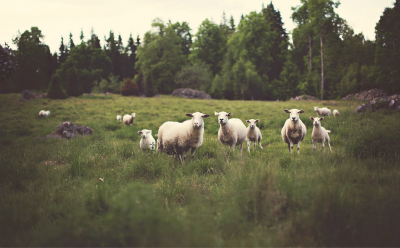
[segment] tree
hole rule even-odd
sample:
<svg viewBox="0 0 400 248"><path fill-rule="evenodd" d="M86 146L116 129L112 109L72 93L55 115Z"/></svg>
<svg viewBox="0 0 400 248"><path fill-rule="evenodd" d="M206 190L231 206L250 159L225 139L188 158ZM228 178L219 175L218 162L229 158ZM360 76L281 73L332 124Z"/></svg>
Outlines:
<svg viewBox="0 0 400 248"><path fill-rule="evenodd" d="M192 44L192 37L191 32L190 34L191 29L188 24L189 23L184 22L183 21L181 25L178 21L177 23L173 24L169 24L175 31L177 35L181 38L181 42L182 54L186 55L187 57L190 53L190 48Z"/></svg>
<svg viewBox="0 0 400 248"><path fill-rule="evenodd" d="M178 87L188 88L205 91L209 91L210 89L212 78L212 72L206 64L202 63L194 63L196 64L183 66L181 70L176 74L175 81Z"/></svg>
<svg viewBox="0 0 400 248"><path fill-rule="evenodd" d="M226 45L227 39L218 25L217 25L207 19L202 22L196 34L196 39L192 46L192 52L189 57L192 62L201 61L207 64L210 68L214 76L221 71L223 58L226 51Z"/></svg>
<svg viewBox="0 0 400 248"><path fill-rule="evenodd" d="M400 0L395 1L393 8L386 8L375 28L376 39L375 66L376 83L383 86L384 89L394 93L400 93L400 67L399 69L400 61Z"/></svg>
<svg viewBox="0 0 400 248"><path fill-rule="evenodd" d="M15 56L12 50L8 45L9 44L5 43L4 48L0 43L0 93L4 93L9 91L5 82L6 78L8 78L15 69L17 65L15 61Z"/></svg>
<svg viewBox="0 0 400 248"><path fill-rule="evenodd" d="M100 41L98 37L94 32L93 27L91 30L91 35L89 40L87 41L88 45L92 47L97 49L101 49Z"/></svg>
<svg viewBox="0 0 400 248"><path fill-rule="evenodd" d="M84 36L82 28L81 31L80 37L81 43L84 42Z"/></svg>
<svg viewBox="0 0 400 248"><path fill-rule="evenodd" d="M68 56L65 45L64 45L63 41L63 37L61 37L61 44L59 50L60 51L59 56L59 63L61 64L65 62L67 60Z"/></svg>
<svg viewBox="0 0 400 248"><path fill-rule="evenodd" d="M126 78L128 79L125 79L124 83L121 88L120 91L121 95L125 96L129 96L133 95L138 96L139 94L139 89L137 83L132 81L130 78Z"/></svg>
<svg viewBox="0 0 400 248"><path fill-rule="evenodd" d="M69 46L71 51L74 46L75 48L74 40L73 42L72 36L73 38L72 34L71 32L69 36L70 40L69 38Z"/></svg>
<svg viewBox="0 0 400 248"><path fill-rule="evenodd" d="M66 91L69 96L79 96L83 94L83 90L81 84L79 80L78 74L75 68L74 67L67 69L66 78L67 84Z"/></svg>
<svg viewBox="0 0 400 248"><path fill-rule="evenodd" d="M61 85L61 78L56 74L55 74L51 76L51 81L49 89L47 93L47 98L54 99L64 99L68 97L65 91Z"/></svg>
<svg viewBox="0 0 400 248"><path fill-rule="evenodd" d="M152 26L158 29L158 32L147 32L145 35L143 45L139 47L137 55L138 59L136 65L136 69L142 71L144 80L145 92L146 95L156 93L169 94L176 88L175 77L176 73L181 70L181 67L187 63L187 57L182 53L181 42L181 38L176 33L171 25L166 26L161 20L157 19L153 21Z"/></svg>

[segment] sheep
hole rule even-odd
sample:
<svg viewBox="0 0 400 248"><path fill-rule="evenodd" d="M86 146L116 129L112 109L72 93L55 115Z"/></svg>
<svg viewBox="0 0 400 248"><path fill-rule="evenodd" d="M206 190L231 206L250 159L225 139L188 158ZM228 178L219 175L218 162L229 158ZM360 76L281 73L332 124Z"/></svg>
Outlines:
<svg viewBox="0 0 400 248"><path fill-rule="evenodd" d="M117 121L122 121L122 116L121 115L117 115L116 118Z"/></svg>
<svg viewBox="0 0 400 248"><path fill-rule="evenodd" d="M50 111L46 111L42 110L39 112L39 117L48 117L50 115Z"/></svg>
<svg viewBox="0 0 400 248"><path fill-rule="evenodd" d="M306 112L304 110L292 109L290 110L284 109L284 112L289 113L290 115L289 119L287 119L281 131L281 133L283 141L287 143L288 145L289 152L292 153L294 144L297 144L297 153L299 154L301 140L302 142L306 134L306 127L299 117L299 114Z"/></svg>
<svg viewBox="0 0 400 248"><path fill-rule="evenodd" d="M331 110L325 107L323 108L314 107L314 112L315 110L319 118L320 115L325 116L329 116L330 118Z"/></svg>
<svg viewBox="0 0 400 248"><path fill-rule="evenodd" d="M249 123L249 125L247 128L247 135L246 140L248 148L248 152L250 153L251 141L254 141L254 149L255 149L257 141L260 148L263 149L263 148L261 145L262 135L259 128L256 125L257 122L259 122L259 119L249 119L251 120L246 120L247 123Z"/></svg>
<svg viewBox="0 0 400 248"><path fill-rule="evenodd" d="M203 142L204 126L204 120L202 119L209 117L209 115L198 112L185 114L189 117L193 117L191 120L187 120L181 123L169 121L162 124L159 128L158 132L157 149L160 155L164 150L167 154L174 155L178 155L179 160L183 165L186 158L186 153L191 149L191 159L194 159L194 154L197 148L201 146Z"/></svg>
<svg viewBox="0 0 400 248"><path fill-rule="evenodd" d="M218 132L218 138L221 144L229 145L234 151L236 145L240 145L240 153L242 157L242 152L243 148L242 144L245 140L247 136L247 130L245 125L240 119L236 118L232 118L228 120L228 117L232 115L232 113L220 112L219 113L215 112L215 115L218 116L218 121L220 125L220 128Z"/></svg>
<svg viewBox="0 0 400 248"><path fill-rule="evenodd" d="M141 135L141 139L139 143L142 150L143 155L144 153L147 149L153 151L155 150L155 144L156 146L155 140L152 135L152 130L143 129L143 130L137 132Z"/></svg>
<svg viewBox="0 0 400 248"><path fill-rule="evenodd" d="M336 109L334 109L333 112L332 112L334 117L336 117L340 115L339 111Z"/></svg>
<svg viewBox="0 0 400 248"><path fill-rule="evenodd" d="M330 144L330 139L328 133L332 132L329 130L327 130L323 127L322 127L320 122L324 119L323 117L319 118L310 116L310 118L313 122L312 140L313 140L313 151L317 150L316 149L316 143L322 143L322 149L324 149L325 145L324 146L325 141L327 141L330 151L332 151Z"/></svg>
<svg viewBox="0 0 400 248"><path fill-rule="evenodd" d="M130 115L127 114L123 116L123 121L125 125L132 125L136 116L136 115L137 114L133 113Z"/></svg>

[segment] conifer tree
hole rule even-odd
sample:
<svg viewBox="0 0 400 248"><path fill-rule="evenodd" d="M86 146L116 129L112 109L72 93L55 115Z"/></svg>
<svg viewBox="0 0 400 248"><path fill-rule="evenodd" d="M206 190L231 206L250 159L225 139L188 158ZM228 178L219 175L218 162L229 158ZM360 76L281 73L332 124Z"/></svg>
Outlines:
<svg viewBox="0 0 400 248"><path fill-rule="evenodd" d="M75 47L75 45L72 38L72 33L70 33L69 38L70 38L69 43L70 50L72 50L73 47Z"/></svg>
<svg viewBox="0 0 400 248"><path fill-rule="evenodd" d="M81 32L80 37L81 43L84 42L84 40L83 42L84 38L83 29L81 29Z"/></svg>
<svg viewBox="0 0 400 248"><path fill-rule="evenodd" d="M63 42L63 37L61 37L61 44L59 50L60 51L59 56L59 62L60 64L64 63L67 59L66 47Z"/></svg>
<svg viewBox="0 0 400 248"><path fill-rule="evenodd" d="M71 96L79 96L83 94L83 90L77 73L75 68L73 67L68 69L66 74L67 84L66 90L68 95Z"/></svg>
<svg viewBox="0 0 400 248"><path fill-rule="evenodd" d="M54 74L53 76L52 74L50 86L47 94L47 98L54 99L64 99L68 97L67 94L61 85L61 78L56 74Z"/></svg>

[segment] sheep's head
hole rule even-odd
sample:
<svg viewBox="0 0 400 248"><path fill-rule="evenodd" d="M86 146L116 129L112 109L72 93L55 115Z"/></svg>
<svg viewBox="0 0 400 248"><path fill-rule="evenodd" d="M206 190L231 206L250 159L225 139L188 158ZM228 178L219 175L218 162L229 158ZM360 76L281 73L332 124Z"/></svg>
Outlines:
<svg viewBox="0 0 400 248"><path fill-rule="evenodd" d="M302 110L294 109L288 110L286 109L283 111L290 114L290 118L289 119L293 121L295 123L300 119L299 116L300 113L304 113L306 111Z"/></svg>
<svg viewBox="0 0 400 248"><path fill-rule="evenodd" d="M249 119L251 120L246 120L247 123L249 123L249 127L251 128L255 128L256 127L256 123L260 121L258 119L254 120L256 119Z"/></svg>
<svg viewBox="0 0 400 248"><path fill-rule="evenodd" d="M144 130L138 131L138 134L140 134L142 138L142 139L146 139L150 134L151 136L152 130L142 129Z"/></svg>
<svg viewBox="0 0 400 248"><path fill-rule="evenodd" d="M313 121L313 125L317 127L320 126L320 121L321 121L325 118L321 117L322 118L315 117L315 118L311 116L310 115L310 119Z"/></svg>
<svg viewBox="0 0 400 248"><path fill-rule="evenodd" d="M317 111L318 109L318 107L314 107L314 111Z"/></svg>
<svg viewBox="0 0 400 248"><path fill-rule="evenodd" d="M203 118L206 118L210 116L208 114L204 114L199 112L194 112L196 113L190 113L186 114L187 116L192 117L192 121L194 129L195 128L199 128L204 127L204 122Z"/></svg>
<svg viewBox="0 0 400 248"><path fill-rule="evenodd" d="M135 115L137 114L133 113L130 115L134 118L137 116Z"/></svg>
<svg viewBox="0 0 400 248"><path fill-rule="evenodd" d="M228 122L228 117L232 115L232 114L230 111L229 113L223 112L218 112L220 113L215 112L215 115L219 117L217 117L218 119L218 121L219 123L224 125L225 124Z"/></svg>

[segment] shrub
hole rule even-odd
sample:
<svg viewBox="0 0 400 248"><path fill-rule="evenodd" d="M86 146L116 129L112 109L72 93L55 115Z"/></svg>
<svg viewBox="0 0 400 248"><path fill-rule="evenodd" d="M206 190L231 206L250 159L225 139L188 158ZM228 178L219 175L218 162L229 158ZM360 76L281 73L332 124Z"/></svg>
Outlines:
<svg viewBox="0 0 400 248"><path fill-rule="evenodd" d="M75 68L68 68L66 77L67 85L66 90L69 96L79 96L83 94L83 90L81 84L79 80L78 75Z"/></svg>
<svg viewBox="0 0 400 248"><path fill-rule="evenodd" d="M134 95L138 96L139 94L139 89L137 83L132 81L130 78L127 78L124 83L120 89L120 91L121 95L126 96Z"/></svg>
<svg viewBox="0 0 400 248"><path fill-rule="evenodd" d="M62 89L61 82L61 78L56 74L51 77L51 81L49 89L47 95L48 98L53 99L64 99L68 97L68 96L63 88Z"/></svg>

